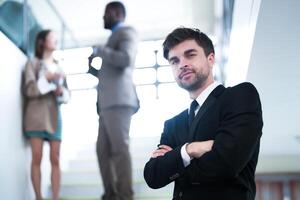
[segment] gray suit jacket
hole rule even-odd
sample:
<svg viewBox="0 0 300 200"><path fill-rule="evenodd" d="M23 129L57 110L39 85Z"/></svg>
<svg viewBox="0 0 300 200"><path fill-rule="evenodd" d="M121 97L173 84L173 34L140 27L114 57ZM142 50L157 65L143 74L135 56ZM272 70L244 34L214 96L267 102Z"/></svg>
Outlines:
<svg viewBox="0 0 300 200"><path fill-rule="evenodd" d="M105 109L116 106L126 106L133 107L136 112L139 108L139 101L136 93L136 89L134 84L132 78L137 50L138 42L138 36L136 31L132 27L126 26L122 26L115 32L110 36L106 45L97 47L94 51L94 55L98 56L102 58L102 64L101 69L97 72L97 76L99 80L98 91L98 105L100 110ZM95 72L88 71L95 75Z"/></svg>

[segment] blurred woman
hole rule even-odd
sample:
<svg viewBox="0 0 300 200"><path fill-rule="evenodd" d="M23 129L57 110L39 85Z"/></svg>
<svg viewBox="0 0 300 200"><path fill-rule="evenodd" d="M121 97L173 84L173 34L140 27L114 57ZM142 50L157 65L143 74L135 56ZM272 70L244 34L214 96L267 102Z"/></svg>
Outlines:
<svg viewBox="0 0 300 200"><path fill-rule="evenodd" d="M53 57L53 52L56 48L57 40L53 31L49 30L43 30L37 34L35 45L35 58L29 60L26 65L24 75L24 84L23 86L25 99L24 122L25 135L30 141L32 151L31 174L31 178L34 190L36 196L36 200L42 200L41 187L41 169L40 169L43 151L43 142L48 140L50 148L51 176L52 198L54 200L59 200L60 178L60 166L59 162L62 124L60 112L60 104L68 101L70 94L68 90L64 73Z"/></svg>

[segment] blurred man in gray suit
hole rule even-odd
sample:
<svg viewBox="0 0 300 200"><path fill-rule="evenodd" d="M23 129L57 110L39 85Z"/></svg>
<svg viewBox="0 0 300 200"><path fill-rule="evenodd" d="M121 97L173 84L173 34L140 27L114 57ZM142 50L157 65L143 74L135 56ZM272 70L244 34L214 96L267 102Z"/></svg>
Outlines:
<svg viewBox="0 0 300 200"><path fill-rule="evenodd" d="M102 197L103 200L133 200L132 177L132 172L131 159L129 149L129 133L131 118L134 113L139 109L139 102L132 78L137 50L138 42L137 32L131 27L124 25L126 13L125 7L122 3L114 1L106 5L104 17L104 28L113 31L105 46L99 46L95 47L93 53L89 58L89 73L99 78L97 108L99 116L99 130L96 148L100 170L104 186L104 193ZM100 70L97 70L91 66L92 59L98 56L102 58L102 65Z"/></svg>

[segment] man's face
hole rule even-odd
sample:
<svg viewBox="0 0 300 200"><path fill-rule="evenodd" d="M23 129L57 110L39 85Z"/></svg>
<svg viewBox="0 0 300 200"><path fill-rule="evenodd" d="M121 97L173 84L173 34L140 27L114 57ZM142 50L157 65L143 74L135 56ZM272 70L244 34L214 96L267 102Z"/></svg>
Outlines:
<svg viewBox="0 0 300 200"><path fill-rule="evenodd" d="M172 48L169 52L168 60L172 68L175 79L179 86L189 91L193 91L197 90L206 85L207 82L213 80L212 69L214 62L214 54L212 53L206 57L203 48L198 45L195 40L185 40Z"/></svg>
<svg viewBox="0 0 300 200"><path fill-rule="evenodd" d="M109 7L106 7L104 17L103 15L104 24L104 28L106 29L110 29L115 25L117 21L116 14L116 10L113 9Z"/></svg>

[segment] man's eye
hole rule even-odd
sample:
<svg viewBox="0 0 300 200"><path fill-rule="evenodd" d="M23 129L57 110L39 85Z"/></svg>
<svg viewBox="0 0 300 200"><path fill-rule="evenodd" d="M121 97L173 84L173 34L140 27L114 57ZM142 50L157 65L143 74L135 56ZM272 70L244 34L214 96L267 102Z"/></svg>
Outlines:
<svg viewBox="0 0 300 200"><path fill-rule="evenodd" d="M171 65L175 65L178 64L178 60L171 60L170 63Z"/></svg>
<svg viewBox="0 0 300 200"><path fill-rule="evenodd" d="M197 55L193 53L192 54L188 54L188 57L193 57Z"/></svg>

